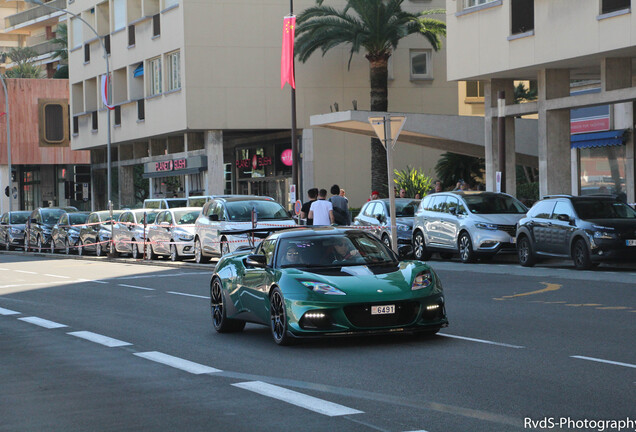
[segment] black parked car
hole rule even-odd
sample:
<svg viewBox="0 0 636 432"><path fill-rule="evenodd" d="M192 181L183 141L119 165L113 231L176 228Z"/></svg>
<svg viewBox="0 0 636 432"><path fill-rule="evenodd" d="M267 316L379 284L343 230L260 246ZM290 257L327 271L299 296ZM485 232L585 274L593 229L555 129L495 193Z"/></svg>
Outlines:
<svg viewBox="0 0 636 432"><path fill-rule="evenodd" d="M106 210L90 213L85 225L81 227L79 236L78 247L78 255L86 254L87 251L94 251L97 256L101 256L107 252L109 247L109 243L112 235L111 229L112 225L111 223L110 212ZM113 224L117 222L123 210L113 211Z"/></svg>
<svg viewBox="0 0 636 432"><path fill-rule="evenodd" d="M29 211L13 211L4 213L0 218L0 242L6 250L11 250L16 247L24 247L25 229L25 225L31 212Z"/></svg>
<svg viewBox="0 0 636 432"><path fill-rule="evenodd" d="M26 224L26 237L25 241L27 250L32 249L38 252L42 252L43 248L50 247L52 229L62 215L66 212L74 212L78 210L73 207L58 208L50 207L44 207L33 210Z"/></svg>
<svg viewBox="0 0 636 432"><path fill-rule="evenodd" d="M77 212L75 213L64 213L60 218L57 224L53 227L51 237L52 238L50 247L51 253L62 251L66 254L72 252L76 252L76 247L78 242L81 225L85 224L88 218L89 212Z"/></svg>
<svg viewBox="0 0 636 432"><path fill-rule="evenodd" d="M517 229L517 242L519 262L524 266L533 266L540 257L572 258L577 269L589 269L600 261L611 260L623 260L636 261L636 211L615 197L606 195L564 196L549 196L538 202L531 208L526 217L520 220Z"/></svg>

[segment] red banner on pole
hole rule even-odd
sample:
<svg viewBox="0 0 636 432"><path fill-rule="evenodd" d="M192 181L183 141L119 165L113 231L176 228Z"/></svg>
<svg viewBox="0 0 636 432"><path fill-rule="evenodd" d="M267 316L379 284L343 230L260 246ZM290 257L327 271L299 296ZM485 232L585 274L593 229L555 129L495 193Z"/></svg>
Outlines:
<svg viewBox="0 0 636 432"><path fill-rule="evenodd" d="M285 17L284 20L282 43L281 66L281 87L282 89L287 81L295 90L294 67L294 41L296 17L292 16L290 17Z"/></svg>

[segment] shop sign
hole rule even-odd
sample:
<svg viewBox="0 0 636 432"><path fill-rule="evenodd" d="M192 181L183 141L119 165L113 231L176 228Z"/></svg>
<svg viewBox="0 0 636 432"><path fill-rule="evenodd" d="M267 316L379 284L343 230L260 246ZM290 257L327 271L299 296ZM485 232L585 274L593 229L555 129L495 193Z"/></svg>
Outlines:
<svg viewBox="0 0 636 432"><path fill-rule="evenodd" d="M281 159L282 163L286 166L292 166L293 162L293 157L292 150L290 149L285 149L282 153L281 155Z"/></svg>
<svg viewBox="0 0 636 432"><path fill-rule="evenodd" d="M236 161L236 167L239 169L246 169L250 167L255 170L263 167L272 165L273 163L272 158L267 156L261 156L255 155L250 159L244 159Z"/></svg>
<svg viewBox="0 0 636 432"><path fill-rule="evenodd" d="M157 162L155 164L155 172L164 172L178 170L185 169L187 165L186 159L176 159L178 160L173 160Z"/></svg>

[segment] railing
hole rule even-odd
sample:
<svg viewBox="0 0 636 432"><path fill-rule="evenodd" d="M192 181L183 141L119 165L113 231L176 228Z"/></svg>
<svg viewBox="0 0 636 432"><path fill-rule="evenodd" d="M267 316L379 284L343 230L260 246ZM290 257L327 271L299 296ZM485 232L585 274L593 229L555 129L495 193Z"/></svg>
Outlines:
<svg viewBox="0 0 636 432"><path fill-rule="evenodd" d="M23 23L37 19L50 14L55 11L46 6L36 6L13 15L11 15L5 18L5 28L10 28ZM57 8L65 9L67 4L66 0L53 0L44 3Z"/></svg>
<svg viewBox="0 0 636 432"><path fill-rule="evenodd" d="M57 44L51 41L47 41L42 43L31 46L30 48L34 50L38 55L42 55L54 52L55 51L61 47Z"/></svg>

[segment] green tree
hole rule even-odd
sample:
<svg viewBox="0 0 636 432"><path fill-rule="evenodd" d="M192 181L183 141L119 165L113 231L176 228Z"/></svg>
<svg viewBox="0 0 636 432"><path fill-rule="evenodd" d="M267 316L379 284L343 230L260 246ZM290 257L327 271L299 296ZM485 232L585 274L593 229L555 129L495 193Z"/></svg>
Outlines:
<svg viewBox="0 0 636 432"><path fill-rule="evenodd" d="M54 58L59 58L59 66L52 78L68 79L68 33L66 24L59 24L56 30L56 38L52 40L53 44L57 45L58 48L52 53Z"/></svg>
<svg viewBox="0 0 636 432"><path fill-rule="evenodd" d="M16 48L12 48L7 54L7 56L11 61L17 65L15 66L5 72L5 77L10 78L42 78L42 71L40 67L34 64L34 60L38 55L36 51L29 47L20 47Z"/></svg>
<svg viewBox="0 0 636 432"><path fill-rule="evenodd" d="M435 167L436 172L445 189L455 187L456 183L461 179L474 185L477 179L482 178L485 166L484 159L447 152L442 154Z"/></svg>
<svg viewBox="0 0 636 432"><path fill-rule="evenodd" d="M418 192L422 198L423 197L428 194L431 189L433 184L433 180L425 175L421 172L409 166L402 170L403 171L394 170L394 181L398 190L404 189L408 197L414 197Z"/></svg>
<svg viewBox="0 0 636 432"><path fill-rule="evenodd" d="M441 48L441 37L446 35L446 26L444 22L430 16L445 14L444 9L432 9L417 13L410 13L402 10L403 0L347 0L345 7L341 10L322 5L324 0L316 0L317 5L303 11L297 18L295 52L299 60L304 63L319 48L324 56L330 49L342 45L350 45L348 67L354 55L363 50L370 66L370 111L386 112L388 108L388 60L397 47L400 40L412 34L419 34L427 40L436 52ZM372 138L371 143L371 190L377 190L384 196L388 195L386 152L378 138Z"/></svg>
<svg viewBox="0 0 636 432"><path fill-rule="evenodd" d="M514 89L514 103L517 104L523 101L533 101L537 99L537 88L531 88L527 89L523 83L519 83Z"/></svg>

